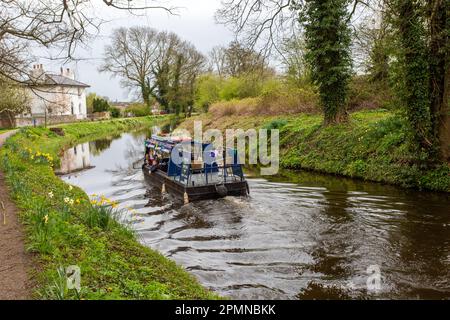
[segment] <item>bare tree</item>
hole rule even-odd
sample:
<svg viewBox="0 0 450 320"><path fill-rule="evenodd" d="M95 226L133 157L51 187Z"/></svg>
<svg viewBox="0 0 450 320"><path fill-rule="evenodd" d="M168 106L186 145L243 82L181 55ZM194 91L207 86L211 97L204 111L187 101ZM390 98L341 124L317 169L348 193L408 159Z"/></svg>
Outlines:
<svg viewBox="0 0 450 320"><path fill-rule="evenodd" d="M203 55L197 51L193 45L180 39L176 34L167 32L160 32L147 27L135 27L128 29L122 28L115 31L113 35L112 44L105 48L104 62L99 71L108 72L122 79L122 84L127 87L140 90L142 97L146 104L150 104L150 97L154 97L165 110L178 112L191 102L193 94L193 87L196 77L204 70L205 60Z"/></svg>
<svg viewBox="0 0 450 320"><path fill-rule="evenodd" d="M99 69L102 72L108 72L121 78L121 82L123 86L131 89L138 88L145 103L149 106L151 90L148 84L148 78L156 61L160 56L159 39L157 31L151 28L139 27L121 28L114 31L112 37L112 44L105 47L104 62Z"/></svg>
<svg viewBox="0 0 450 320"><path fill-rule="evenodd" d="M210 53L210 61L213 71L217 73L220 77L231 76L236 77L248 74L258 74L262 76L272 72L267 63L267 59L261 54L250 48L236 41L232 41L228 47L216 46Z"/></svg>
<svg viewBox="0 0 450 320"><path fill-rule="evenodd" d="M262 53L267 54L280 43L280 39L284 39L298 27L297 21L298 17L298 12L293 9L293 3L303 1L283 0L223 0L221 9L217 10L216 17L217 22L224 24L230 27L235 34L240 37L240 41L251 47L255 47L260 41Z"/></svg>
<svg viewBox="0 0 450 320"><path fill-rule="evenodd" d="M281 47L283 51L282 62L287 76L289 80L296 84L302 84L307 78L308 73L308 69L307 63L305 57L306 47L305 40L300 36L291 38L287 39L286 38Z"/></svg>
<svg viewBox="0 0 450 320"><path fill-rule="evenodd" d="M32 46L60 49L60 59L70 59L74 57L74 53L78 45L86 42L95 35L104 19L96 15L94 9L95 5L102 5L120 10L126 10L132 12L137 10L160 9L172 14L176 8L160 5L158 1L150 0L105 0L99 1L95 0L0 0L0 74L16 81L22 81L29 77L25 63L18 63L14 60L3 58L11 56L23 62L30 53L24 50ZM7 55L14 50L15 56Z"/></svg>
<svg viewBox="0 0 450 320"><path fill-rule="evenodd" d="M216 21L229 27L234 32L241 42L250 47L259 49L263 55L270 55L275 50L276 54L283 56L283 51L282 44L288 39L296 37L302 30L299 22L306 0L222 0L221 7L216 13ZM348 21L352 22L356 13L359 13L360 7L369 7L372 2L377 3L381 0L349 0L349 12Z"/></svg>
<svg viewBox="0 0 450 320"><path fill-rule="evenodd" d="M225 52L226 48L222 46L216 46L210 51L209 56L210 65L211 69L219 75L219 77L223 77L225 72L226 57Z"/></svg>

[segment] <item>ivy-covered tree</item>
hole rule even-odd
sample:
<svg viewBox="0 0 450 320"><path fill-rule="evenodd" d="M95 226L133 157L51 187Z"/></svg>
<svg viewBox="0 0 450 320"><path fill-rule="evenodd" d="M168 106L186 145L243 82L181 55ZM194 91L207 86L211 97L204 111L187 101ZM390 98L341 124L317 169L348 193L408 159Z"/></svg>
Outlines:
<svg viewBox="0 0 450 320"><path fill-rule="evenodd" d="M400 45L400 64L402 68L402 79L400 96L403 100L403 104L410 127L410 131L415 147L427 154L429 160L438 159L448 159L450 155L448 136L449 125L448 120L449 107L448 103L449 55L449 47L448 40L450 27L449 22L449 0L432 0L425 2L417 0L389 0L394 18L394 24L398 34Z"/></svg>
<svg viewBox="0 0 450 320"><path fill-rule="evenodd" d="M426 47L426 32L423 19L416 1L402 0L393 1L395 11L397 15L396 24L399 31L399 39L402 49L402 53L400 57L402 69L402 90L401 95L406 112L406 115L411 126L412 137L414 141L414 145L423 147L425 149L432 145L430 133L431 127L429 107L428 80L428 59Z"/></svg>
<svg viewBox="0 0 450 320"><path fill-rule="evenodd" d="M449 103L450 97L450 43L449 39L450 35L450 0L429 0L427 11L429 23L429 35L430 75L429 80L431 121L433 138L440 151L438 156L445 160L450 160L450 107Z"/></svg>
<svg viewBox="0 0 450 320"><path fill-rule="evenodd" d="M317 85L319 89L320 98L324 114L324 120L325 124L330 124L339 123L347 119L346 107L348 91L348 84L351 77L351 57L350 46L351 42L350 31L348 24L348 14L347 10L348 0L307 0L304 5L304 9L301 15L301 21L305 28L305 36L307 49L307 53L306 57L310 66L312 79Z"/></svg>

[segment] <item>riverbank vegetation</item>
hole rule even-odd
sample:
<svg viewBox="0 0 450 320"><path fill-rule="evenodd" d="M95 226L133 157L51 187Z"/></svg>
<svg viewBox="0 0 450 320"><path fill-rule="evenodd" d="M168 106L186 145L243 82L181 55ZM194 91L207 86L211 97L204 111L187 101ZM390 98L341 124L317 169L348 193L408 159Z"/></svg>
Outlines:
<svg viewBox="0 0 450 320"><path fill-rule="evenodd" d="M218 117L213 113L209 113L190 118L182 123L179 128L192 130L194 121L201 120L205 129L212 128L223 130L232 128L249 129L263 128L280 130L280 167L288 169L303 169L398 185L403 187L439 191L450 192L450 170L446 163L430 168L421 166L420 154L412 152L407 137L407 122L401 117L386 110L367 110L351 113L348 122L344 124L331 126L323 126L321 115L315 114L285 115L270 116L260 115L226 115Z"/></svg>
<svg viewBox="0 0 450 320"><path fill-rule="evenodd" d="M12 197L21 211L20 218L25 227L26 242L27 250L33 253L36 266L33 276L36 280L37 285L35 297L45 299L208 299L217 297L200 286L194 278L173 262L154 251L138 243L129 223L120 223L115 219L122 219L126 213L117 209L115 203L101 196L90 199L81 189L67 184L55 176L53 169L58 165L58 156L61 150L76 143L133 129L150 126L157 119L149 117L89 123L80 123L62 126L65 135L61 136L45 128L23 128L14 136L8 140L0 152L0 167L5 173ZM67 288L65 267L78 266L81 272L81 290Z"/></svg>
<svg viewBox="0 0 450 320"><path fill-rule="evenodd" d="M205 119L207 127L265 127L281 129L282 166L289 168L302 168L425 189L444 191L450 191L450 113L448 89L449 62L448 55L448 14L443 1L422 2L406 0L369 1L368 3L329 0L298 2L282 1L278 2L249 0L239 1L229 0L218 12L218 20L234 29L241 44L233 43L226 47L215 48L210 55L211 65L210 72L198 79L195 104L197 110L207 113L200 118ZM284 68L281 73L270 68L264 54L275 47ZM363 17L377 17L370 24ZM357 22L353 18L356 13L360 16ZM256 4L260 10L252 10Z"/></svg>

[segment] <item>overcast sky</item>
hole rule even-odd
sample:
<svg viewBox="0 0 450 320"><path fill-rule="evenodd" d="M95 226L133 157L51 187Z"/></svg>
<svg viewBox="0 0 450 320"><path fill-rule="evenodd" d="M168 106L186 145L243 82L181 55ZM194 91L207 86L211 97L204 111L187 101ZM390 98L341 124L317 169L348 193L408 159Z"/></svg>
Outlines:
<svg viewBox="0 0 450 320"><path fill-rule="evenodd" d="M220 7L220 0L173 0L172 5L179 7L177 16L171 16L161 10L156 10L141 12L137 16L121 10L115 10L107 8L103 5L98 8L100 15L109 21L101 26L100 35L90 44L91 50L82 49L78 50L77 55L88 59L69 64L69 67L75 69L77 79L90 85L89 91L108 97L112 100L128 101L134 98L128 91L120 86L119 79L111 79L109 74L100 74L97 69L100 64L104 46L110 41L109 37L113 29L119 27L141 25L152 27L156 29L172 31L179 35L182 39L187 40L194 44L199 50L205 54L213 47L220 44L225 45L233 40L233 35L224 26L215 24L214 17L215 11ZM44 64L49 71L55 71L59 70L60 65L56 62L51 63L42 59L40 63Z"/></svg>

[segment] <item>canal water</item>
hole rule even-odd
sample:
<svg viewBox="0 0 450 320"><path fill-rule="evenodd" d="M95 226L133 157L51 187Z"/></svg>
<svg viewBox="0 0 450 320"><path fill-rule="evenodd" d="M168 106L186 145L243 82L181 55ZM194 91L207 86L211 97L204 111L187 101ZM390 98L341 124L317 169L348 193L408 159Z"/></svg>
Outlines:
<svg viewBox="0 0 450 320"><path fill-rule="evenodd" d="M192 203L184 206L146 183L140 169L145 133L128 133L122 135L83 144L67 150L62 160L61 172L63 180L82 188L89 194L103 195L119 202L123 210L124 220L129 221L143 244L159 251L188 270L205 286L224 296L243 299L357 299L402 298L411 299L450 298L450 199L448 195L405 190L390 186L303 172L282 172L277 177L260 177L248 172L251 195L247 198L225 198L220 200Z"/></svg>

